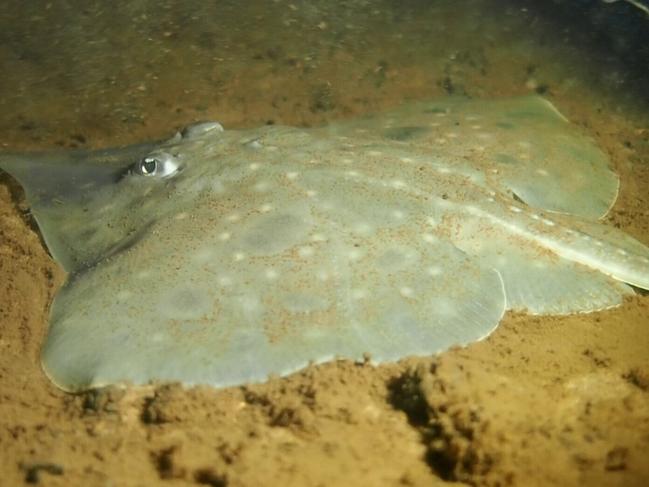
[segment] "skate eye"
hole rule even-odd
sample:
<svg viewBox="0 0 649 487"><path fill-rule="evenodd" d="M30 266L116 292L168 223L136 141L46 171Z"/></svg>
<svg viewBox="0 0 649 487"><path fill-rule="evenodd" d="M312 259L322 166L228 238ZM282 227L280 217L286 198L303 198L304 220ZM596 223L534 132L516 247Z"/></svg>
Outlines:
<svg viewBox="0 0 649 487"><path fill-rule="evenodd" d="M137 164L135 168L135 172L141 175L146 176L167 177L177 172L179 167L179 164L177 158L170 154L162 152L148 155L141 159Z"/></svg>

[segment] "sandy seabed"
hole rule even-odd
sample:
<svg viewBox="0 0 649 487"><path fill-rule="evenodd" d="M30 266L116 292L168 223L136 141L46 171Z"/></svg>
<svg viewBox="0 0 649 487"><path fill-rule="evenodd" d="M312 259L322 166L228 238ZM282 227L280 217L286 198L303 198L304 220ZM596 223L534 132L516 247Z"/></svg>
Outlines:
<svg viewBox="0 0 649 487"><path fill-rule="evenodd" d="M203 485L218 486L293 485L297 486L396 485L644 486L649 483L649 298L641 292L614 310L555 318L509 313L487 340L433 357L412 358L382 366L342 361L308 368L289 377L260 384L218 390L169 384L105 389L73 395L57 390L40 371L39 352L47 327L48 306L66 276L45 250L18 184L0 172L0 485L93 486ZM6 150L105 147L158 138L193 120L218 119L228 128L269 123L313 125L396 106L402 101L455 95L494 98L538 91L604 148L621 180L620 198L605 220L649 244L649 111L641 88L647 84L605 25L599 31L587 23L607 16L606 6L558 21L566 6L558 0L541 9L532 2L471 1L460 14L453 2L330 2L250 2L244 13L234 2L219 2L218 13L182 16L172 2L141 2L141 11L112 12L95 3L76 11L72 2L29 12L8 2L0 10L5 40L0 49L4 77L0 80L0 141ZM124 30L110 35L110 49L76 39L80 35L103 37L105 27ZM77 32L71 19L94 26ZM49 32L52 43L41 42Z"/></svg>

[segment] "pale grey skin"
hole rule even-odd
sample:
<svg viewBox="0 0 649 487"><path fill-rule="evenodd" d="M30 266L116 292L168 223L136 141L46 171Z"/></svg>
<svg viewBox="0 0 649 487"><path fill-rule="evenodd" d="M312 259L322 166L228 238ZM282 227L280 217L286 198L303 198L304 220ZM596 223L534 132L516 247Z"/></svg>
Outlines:
<svg viewBox="0 0 649 487"><path fill-rule="evenodd" d="M338 358L361 359L368 353L374 362L393 361L409 355L426 355L482 339L494 330L506 309L559 314L593 311L618 305L634 286L649 289L649 249L616 229L597 223L617 198L618 180L602 151L566 121L553 106L538 96L494 101L449 100L410 105L384 115L309 130L275 126L229 131L214 123L196 125L164 143L89 153L0 156L0 165L22 183L49 250L71 275L52 306L50 329L43 351L44 370L56 384L67 390L156 380L222 386L265 380L269 374L287 374L309 364Z"/></svg>

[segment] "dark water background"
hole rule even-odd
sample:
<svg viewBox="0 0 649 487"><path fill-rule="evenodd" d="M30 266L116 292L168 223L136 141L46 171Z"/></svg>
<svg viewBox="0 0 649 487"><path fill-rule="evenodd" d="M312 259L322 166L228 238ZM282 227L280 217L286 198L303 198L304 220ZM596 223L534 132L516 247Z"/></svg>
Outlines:
<svg viewBox="0 0 649 487"><path fill-rule="evenodd" d="M228 126L252 126L265 123L309 125L392 106L406 99L459 95L489 97L540 92L570 112L569 104L581 101L600 110L623 110L643 118L649 99L649 16L625 1L607 3L597 0L340 0L234 0L40 1L6 0L0 3L0 144L13 148L65 147L115 145L164 135L193 120L216 119Z"/></svg>

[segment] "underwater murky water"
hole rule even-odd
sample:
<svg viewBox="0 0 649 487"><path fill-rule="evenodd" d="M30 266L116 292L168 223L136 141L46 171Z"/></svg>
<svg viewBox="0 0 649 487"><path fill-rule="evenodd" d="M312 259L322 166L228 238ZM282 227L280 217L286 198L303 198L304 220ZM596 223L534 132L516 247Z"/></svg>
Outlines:
<svg viewBox="0 0 649 487"><path fill-rule="evenodd" d="M406 99L459 95L486 97L537 91L553 98L590 97L598 103L625 103L634 107L646 104L647 15L625 2L573 1L412 0L284 1L138 1L109 3L101 1L22 2L9 0L0 4L0 58L3 72L0 81L0 130L4 144L46 146L107 145L160 135L192 120L213 118L235 126L266 123L311 124L394 105Z"/></svg>

